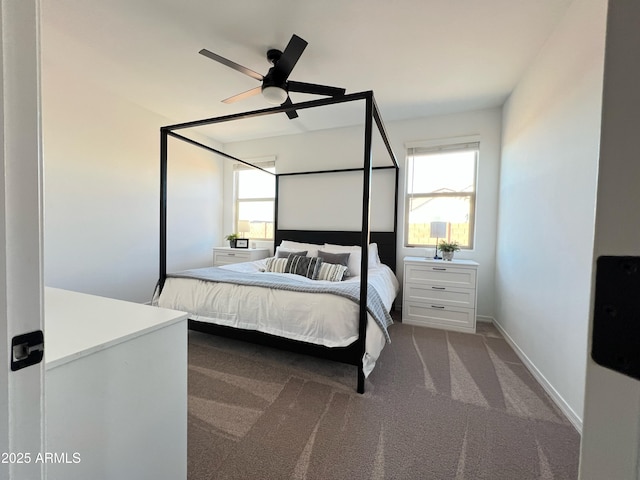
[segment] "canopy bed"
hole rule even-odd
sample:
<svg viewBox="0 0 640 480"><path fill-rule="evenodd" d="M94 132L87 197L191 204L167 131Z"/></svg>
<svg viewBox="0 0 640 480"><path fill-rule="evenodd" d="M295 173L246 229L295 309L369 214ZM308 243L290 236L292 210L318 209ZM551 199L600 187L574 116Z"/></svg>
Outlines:
<svg viewBox="0 0 640 480"><path fill-rule="evenodd" d="M161 128L160 258L158 286L154 302L161 306L171 305L176 309L189 311L189 329L219 334L339 361L357 366L357 391L363 394L366 377L371 370L384 343L390 341L385 327L391 323L389 311L399 288L395 276L396 261L398 165L372 93L368 91L347 95L179 124ZM311 245L303 252L291 252L285 261L289 268L293 259L304 264L307 273L314 270L313 276L291 270L283 274L281 270L270 269L276 262L268 260L246 264L172 273L167 273L167 187L168 137L179 139L236 162L262 170L260 167L184 136L175 131L249 118L279 114L342 103L364 101L363 167L283 173L265 172L275 176L274 253L288 242L292 245ZM362 211L360 231L296 230L279 228L280 181L286 177L341 172L362 172ZM296 305L308 305L328 305L321 309L325 318L337 315L336 310L342 310L353 316L351 331L334 341L325 330L327 324L302 326L303 332L291 333L283 323L294 324L300 323L283 318L283 312L294 312ZM390 231L370 231L371 185L373 171L380 169L393 171L393 227ZM349 267L356 273L350 280L337 282L318 280L317 273L323 263L316 250L331 252L352 251ZM374 125L382 142L386 165L373 167L373 145ZM269 311L281 310L277 328L268 324ZM211 302L227 302L222 308L219 304L197 305L187 299L206 298ZM207 313L231 308L229 302L239 306L238 311L224 315ZM317 312L307 309L298 318L315 316ZM259 290L268 290L269 300L259 299ZM276 285L265 285L262 280L272 277ZM314 295L322 300L311 301L309 295ZM321 331L320 335L309 334L310 331ZM242 291L249 297L237 297Z"/></svg>

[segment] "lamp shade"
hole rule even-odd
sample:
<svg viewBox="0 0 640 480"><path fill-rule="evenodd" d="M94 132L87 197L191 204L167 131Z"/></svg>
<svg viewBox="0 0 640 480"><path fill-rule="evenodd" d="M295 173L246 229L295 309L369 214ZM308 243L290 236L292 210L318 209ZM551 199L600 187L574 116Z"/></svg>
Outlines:
<svg viewBox="0 0 640 480"><path fill-rule="evenodd" d="M281 105L285 102L288 97L287 91L279 87L275 86L267 86L262 89L262 94L266 101L271 104L276 105Z"/></svg>
<svg viewBox="0 0 640 480"><path fill-rule="evenodd" d="M238 223L238 231L241 233L246 233L250 232L250 222L247 220L240 220Z"/></svg>
<svg viewBox="0 0 640 480"><path fill-rule="evenodd" d="M444 238L446 235L446 227L447 223L438 221L436 222L431 222L430 225L430 237L433 238Z"/></svg>

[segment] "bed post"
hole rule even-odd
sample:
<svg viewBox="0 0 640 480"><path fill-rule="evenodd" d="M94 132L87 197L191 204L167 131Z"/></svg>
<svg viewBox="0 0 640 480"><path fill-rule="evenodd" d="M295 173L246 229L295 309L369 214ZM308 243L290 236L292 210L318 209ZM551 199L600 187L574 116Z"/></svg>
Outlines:
<svg viewBox="0 0 640 480"><path fill-rule="evenodd" d="M372 164L372 136L373 114L373 96L372 92L367 92L365 114L364 145L363 186L362 220L361 233L361 267L360 290L359 329L359 356L357 393L364 393L365 389L365 377L363 369L363 359L366 349L367 305L368 283L368 248L370 237L370 199Z"/></svg>
<svg viewBox="0 0 640 480"><path fill-rule="evenodd" d="M396 157L391 145L384 123L381 118L375 98L372 95L373 111L373 116L392 163L395 170L394 208L393 230L394 236L394 249L397 257L397 246L396 248L398 231L398 200L399 178L399 165ZM394 274L396 269L395 267L396 262L394 262Z"/></svg>
<svg viewBox="0 0 640 480"><path fill-rule="evenodd" d="M276 256L276 251L278 244L278 235L277 233L279 229L278 225L279 195L279 188L280 176L276 171L275 176L275 184L274 213L274 217L273 246L273 255Z"/></svg>
<svg viewBox="0 0 640 480"><path fill-rule="evenodd" d="M159 264L158 296L160 293L165 283L167 270L167 170L168 148L168 129L162 126L161 131L160 160L160 229Z"/></svg>

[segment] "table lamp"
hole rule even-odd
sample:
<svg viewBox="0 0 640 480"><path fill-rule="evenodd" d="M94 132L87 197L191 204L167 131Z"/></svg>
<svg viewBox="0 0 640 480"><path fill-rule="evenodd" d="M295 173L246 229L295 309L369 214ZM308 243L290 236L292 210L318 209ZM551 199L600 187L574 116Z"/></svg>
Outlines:
<svg viewBox="0 0 640 480"><path fill-rule="evenodd" d="M250 222L247 220L240 220L238 223L238 229L239 233L241 233L242 238L245 238L245 233L249 233L250 231Z"/></svg>
<svg viewBox="0 0 640 480"><path fill-rule="evenodd" d="M442 222L436 221L438 222L431 222L430 227L430 238L437 237L436 243L436 247L434 259L443 259L438 254L438 248L439 238L444 238L446 235L446 222Z"/></svg>

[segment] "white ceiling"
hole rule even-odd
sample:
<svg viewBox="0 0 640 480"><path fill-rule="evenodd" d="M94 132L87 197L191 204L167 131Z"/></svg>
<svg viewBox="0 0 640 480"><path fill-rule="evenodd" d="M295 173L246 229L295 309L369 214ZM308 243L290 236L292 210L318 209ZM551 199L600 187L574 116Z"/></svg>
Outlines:
<svg viewBox="0 0 640 480"><path fill-rule="evenodd" d="M345 87L349 93L372 89L385 121L430 116L501 105L573 0L139 0L42 0L42 44L43 68L63 68L69 75L99 85L167 118L170 124L269 107L259 95L228 106L220 100L259 85L257 81L198 54L202 47L265 75L270 65L265 57L268 48L284 49L293 32L310 42L289 78L297 81ZM288 133L318 128L322 121L304 111L292 122L283 114L253 124L264 135ZM224 142L250 135L238 126L216 132L217 139ZM362 118L345 113L323 120L326 126L343 126ZM297 102L321 97L291 93L292 101Z"/></svg>

